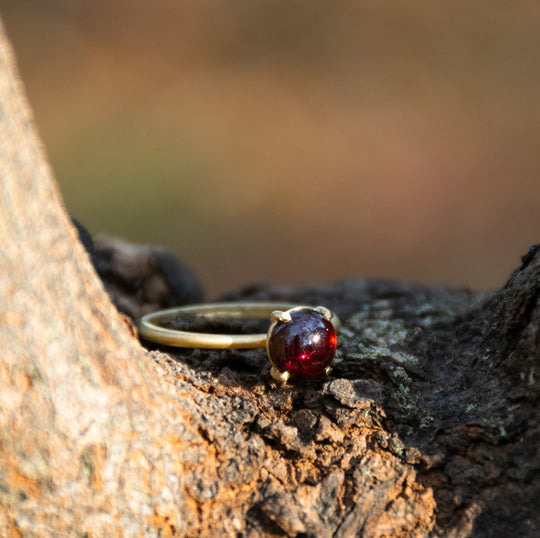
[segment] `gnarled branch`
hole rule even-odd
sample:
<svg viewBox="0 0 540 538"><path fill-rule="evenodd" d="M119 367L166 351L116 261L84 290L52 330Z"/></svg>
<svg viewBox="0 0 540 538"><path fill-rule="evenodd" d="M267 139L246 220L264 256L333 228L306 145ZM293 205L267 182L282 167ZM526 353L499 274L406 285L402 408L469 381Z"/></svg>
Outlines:
<svg viewBox="0 0 540 538"><path fill-rule="evenodd" d="M273 289L253 288L231 294L228 299L246 298L324 304L336 310L344 322L338 358L331 377L279 386L270 378L264 353L257 351L144 351L108 297L103 282L120 309L133 316L167 302L167 290L173 290L179 301L196 299L201 292L182 267L145 246L141 249L103 240L97 243L94 260L104 282L99 279L64 208L34 129L5 35L0 30L0 299L0 534L10 536L76 534L92 536L126 535L167 536L493 536L538 534L538 374L540 351L540 252L533 248L502 290L489 294L378 281L342 282L326 288Z"/></svg>

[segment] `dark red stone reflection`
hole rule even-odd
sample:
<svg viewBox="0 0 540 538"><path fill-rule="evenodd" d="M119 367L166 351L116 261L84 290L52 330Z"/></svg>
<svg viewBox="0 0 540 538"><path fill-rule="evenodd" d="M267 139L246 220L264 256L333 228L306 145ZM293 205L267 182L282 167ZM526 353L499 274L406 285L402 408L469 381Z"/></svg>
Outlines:
<svg viewBox="0 0 540 538"><path fill-rule="evenodd" d="M322 374L332 361L334 357L337 345L336 331L332 323L325 319L323 315L315 310L306 308L290 312L292 320L288 322L278 322L270 335L268 347L270 357L276 368L282 372L287 371L296 377L309 378Z"/></svg>

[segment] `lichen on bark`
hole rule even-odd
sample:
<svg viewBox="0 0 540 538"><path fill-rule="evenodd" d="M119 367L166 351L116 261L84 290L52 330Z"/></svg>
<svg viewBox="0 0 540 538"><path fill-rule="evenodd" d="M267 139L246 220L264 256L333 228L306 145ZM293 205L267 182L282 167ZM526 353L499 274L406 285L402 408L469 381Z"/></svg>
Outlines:
<svg viewBox="0 0 540 538"><path fill-rule="evenodd" d="M224 351L144 349L136 339L132 321L149 309L200 298L200 289L192 274L162 251L101 239L92 246L92 262L78 238L91 248L91 238L72 226L44 157L15 71L11 50L0 27L0 241L0 345L0 535L5 536L302 536L538 536L539 461L536 453L539 443L540 251L533 247L501 291L482 293L377 280L346 281L322 288L251 287L228 294L224 299L277 300L329 306L343 321L339 352L331 376L279 385L269 375L269 366L262 350Z"/></svg>

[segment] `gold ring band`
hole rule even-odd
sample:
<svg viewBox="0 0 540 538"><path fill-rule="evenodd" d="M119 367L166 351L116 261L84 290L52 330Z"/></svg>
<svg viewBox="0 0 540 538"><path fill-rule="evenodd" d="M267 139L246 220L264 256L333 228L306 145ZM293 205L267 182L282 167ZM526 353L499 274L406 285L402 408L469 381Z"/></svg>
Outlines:
<svg viewBox="0 0 540 538"><path fill-rule="evenodd" d="M323 322L328 326L323 332L333 332L333 344L332 360L336 345L335 334L340 329L340 322L337 315L325 307L301 306L287 303L271 302L223 302L176 307L147 314L140 320L139 327L140 334L144 339L169 346L192 348L223 349L260 348L266 347L271 364L274 378L284 381L290 376L284 359L275 359L276 354L282 356L281 352L272 351L271 338L279 324L287 324L294 317L310 315L317 315L325 320L319 320L317 327L319 332L324 329L318 326ZM215 318L236 319L268 319L271 324L267 334L219 334L187 331L167 328L163 326L163 322L182 315L193 315L209 319ZM314 354L313 345L309 349L309 353ZM320 342L320 334L315 341ZM301 377L311 377L311 375L301 375ZM302 358L306 355L305 349Z"/></svg>

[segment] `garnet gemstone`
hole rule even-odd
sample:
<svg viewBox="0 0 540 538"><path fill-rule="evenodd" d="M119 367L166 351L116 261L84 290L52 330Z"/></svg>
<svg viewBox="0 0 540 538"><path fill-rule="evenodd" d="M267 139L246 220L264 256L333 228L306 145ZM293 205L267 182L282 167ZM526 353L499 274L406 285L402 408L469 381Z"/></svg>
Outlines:
<svg viewBox="0 0 540 538"><path fill-rule="evenodd" d="M292 319L288 322L278 321L272 329L268 339L268 354L273 365L281 372L287 371L294 376L304 378L310 378L322 374L331 363L335 355L337 344L336 332L332 323L316 310L309 308L302 308L289 311Z"/></svg>

